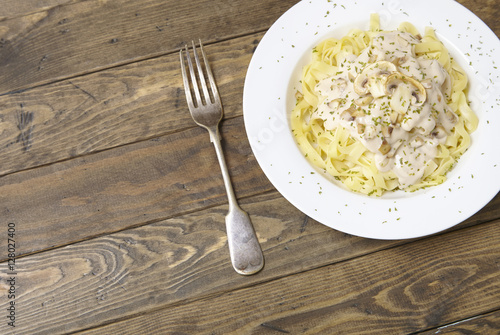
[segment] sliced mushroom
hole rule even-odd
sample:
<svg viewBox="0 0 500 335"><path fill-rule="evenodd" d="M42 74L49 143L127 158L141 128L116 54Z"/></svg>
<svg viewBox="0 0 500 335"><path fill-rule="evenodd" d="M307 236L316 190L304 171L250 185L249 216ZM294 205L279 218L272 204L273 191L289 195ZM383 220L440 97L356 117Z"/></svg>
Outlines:
<svg viewBox="0 0 500 335"><path fill-rule="evenodd" d="M355 110L351 112L351 115L354 117L364 117L366 114L364 110L360 108L359 108L355 109Z"/></svg>
<svg viewBox="0 0 500 335"><path fill-rule="evenodd" d="M370 95L365 95L367 96L363 96L355 100L354 99L354 103L358 106L361 107L365 106L369 104L373 101L373 97Z"/></svg>
<svg viewBox="0 0 500 335"><path fill-rule="evenodd" d="M354 82L354 91L360 95L365 95L369 93L368 80L368 78L363 76L361 74L357 76ZM362 81L361 79L362 77Z"/></svg>
<svg viewBox="0 0 500 335"><path fill-rule="evenodd" d="M413 78L405 75L399 72L396 72L387 77L385 88L388 95L392 95L391 102L391 107L399 112L403 114L407 111L409 104L416 106L420 106L424 104L427 98L427 94L425 89L421 83Z"/></svg>
<svg viewBox="0 0 500 335"><path fill-rule="evenodd" d="M392 109L400 114L404 115L408 110L411 103L412 97L411 86L404 82L400 82L402 83L394 84L394 88L391 88L390 93L391 91L391 96L390 105Z"/></svg>
<svg viewBox="0 0 500 335"><path fill-rule="evenodd" d="M365 132L366 126L364 124L358 123L357 126L357 133L359 134L363 134Z"/></svg>
<svg viewBox="0 0 500 335"><path fill-rule="evenodd" d="M378 150L384 155L386 155L391 149L391 145L385 140L384 139L381 145Z"/></svg>
<svg viewBox="0 0 500 335"><path fill-rule="evenodd" d="M396 65L390 62L386 61L379 61L366 66L363 70L354 80L354 89L356 93L362 96L366 95L370 93L374 98L378 98L386 94L384 88L386 78L390 75L397 70Z"/></svg>
<svg viewBox="0 0 500 335"><path fill-rule="evenodd" d="M401 114L397 112L393 112L390 114L390 118L391 124L395 125L402 122L403 118L402 114Z"/></svg>
<svg viewBox="0 0 500 335"><path fill-rule="evenodd" d="M352 107L349 108L345 110L340 114L341 118L347 121L353 121L355 120L355 116L353 116L353 114L356 110Z"/></svg>
<svg viewBox="0 0 500 335"><path fill-rule="evenodd" d="M387 138L390 137L394 129L393 127L384 125L382 127L382 132L383 136Z"/></svg>
<svg viewBox="0 0 500 335"><path fill-rule="evenodd" d="M420 136L416 136L410 143L410 146L413 148L418 148L424 145L424 141Z"/></svg>
<svg viewBox="0 0 500 335"><path fill-rule="evenodd" d="M333 110L337 110L340 105L340 103L339 99L336 99L327 103L328 107Z"/></svg>
<svg viewBox="0 0 500 335"><path fill-rule="evenodd" d="M393 60L393 63L398 67L399 67L403 64L408 61L408 56L404 55L406 56L400 57L398 57Z"/></svg>
<svg viewBox="0 0 500 335"><path fill-rule="evenodd" d="M400 84L404 82L412 86L413 86L412 95L415 99L411 104L418 106L422 105L427 99L427 95L426 91L424 87L420 82L409 76L407 76L399 72L391 74L387 79L386 84L386 90L388 94L392 93L395 88Z"/></svg>
<svg viewBox="0 0 500 335"><path fill-rule="evenodd" d="M412 94L412 101L411 99L412 105L420 106L424 104L425 100L423 101L421 100L422 98L418 91L412 91L411 96ZM425 93L425 90L424 91Z"/></svg>

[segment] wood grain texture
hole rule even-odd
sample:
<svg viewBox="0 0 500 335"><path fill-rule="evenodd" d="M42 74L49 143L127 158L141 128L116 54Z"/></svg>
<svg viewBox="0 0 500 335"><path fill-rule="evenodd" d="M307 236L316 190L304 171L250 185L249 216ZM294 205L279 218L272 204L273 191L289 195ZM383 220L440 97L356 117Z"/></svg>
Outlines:
<svg viewBox="0 0 500 335"><path fill-rule="evenodd" d="M191 117L188 110L181 77L179 55L175 54L108 70L11 95L0 96L0 176L6 174L47 164L167 134L176 131L196 126ZM242 38L207 46L206 51L220 90L226 119L242 115L242 100L244 77L254 49L263 34L256 34ZM24 130L27 141L22 141L20 136L19 117L21 113L31 113L33 119Z"/></svg>
<svg viewBox="0 0 500 335"><path fill-rule="evenodd" d="M178 215L182 213L227 203L226 195L214 148L210 142L208 134L204 129L197 127L188 130L71 160L5 176L0 179L0 214L4 221L17 223L20 239L18 253L23 254L76 241ZM243 129L242 117L223 122L221 129L225 154L237 197L244 197L268 191L273 189L253 157Z"/></svg>
<svg viewBox="0 0 500 335"><path fill-rule="evenodd" d="M438 328L434 330L427 331L419 334L426 335L457 335L480 334L486 335L491 334L500 334L500 311L496 311L485 315L481 315L463 320L447 325Z"/></svg>
<svg viewBox="0 0 500 335"><path fill-rule="evenodd" d="M250 286L257 296L265 295L267 291L261 291L260 285L270 281L334 264L343 264L386 249L407 244L412 241L378 241L351 236L329 228L310 219L292 206L276 192L247 198L242 201L242 207L249 212L264 252L266 262L264 270L255 276L243 277L235 273L230 264L224 222L228 207L224 205L100 237L19 259L17 267L20 285L18 302L26 315L16 328L16 334L60 334L93 327L160 309L169 308L199 300L210 301L215 297ZM283 287L296 284L298 290L312 282L309 278L301 284L284 283ZM400 258L394 250L386 263ZM348 290L350 278L346 278L346 283L334 282ZM363 267L367 268L373 260L369 257ZM5 287L0 286L0 295L4 294ZM4 328L5 324L0 323L0 334ZM113 334L115 330L102 332L106 334ZM193 329L186 333L199 333ZM401 271L404 266L395 264ZM399 252L405 255L405 248ZM146 329L137 333L147 333ZM474 243L469 248L476 248Z"/></svg>
<svg viewBox="0 0 500 335"><path fill-rule="evenodd" d="M205 41L214 41L227 39L267 29L284 11L297 2L293 0L273 2L263 0L257 1L250 1L201 0L196 2L176 0L161 1L149 0L139 2L130 0L114 1L93 0L83 1L69 1L60 0L61 6L53 6L57 1L53 0L46 5L38 5L28 4L17 13L26 13L22 20L14 19L6 19L0 22L0 69L4 79L0 84L0 94L31 87L83 74L172 52L191 39L200 38ZM500 11L494 0L480 0L473 2L461 0L470 9L481 17L498 35L499 25L497 19ZM204 20L200 20L194 15L185 14L197 12L198 8L204 8ZM4 17L16 15L10 0ZM39 10L30 11L31 5Z"/></svg>
<svg viewBox="0 0 500 335"><path fill-rule="evenodd" d="M497 36L500 37L500 22L498 21L498 17L500 14L500 7L497 0L455 0L470 10L477 16L486 23Z"/></svg>
<svg viewBox="0 0 500 335"><path fill-rule="evenodd" d="M497 222L463 230L370 254L362 257L305 272L193 302L161 310L82 333L87 334L147 334L152 332L166 334L276 334L280 333L301 334L406 334L427 329L500 308L500 302L497 298L500 293L500 226Z"/></svg>
<svg viewBox="0 0 500 335"><path fill-rule="evenodd" d="M0 94L27 88L116 66L166 54L176 50L190 40L199 38L206 42L227 39L267 29L285 10L295 4L295 0L274 2L262 0L250 1L201 0L195 1L169 0L165 1L147 0L142 1L124 0L118 1L88 0L75 2L64 6L53 7L27 16L21 20L17 19L0 21L0 36L3 40L0 50L0 69L3 79L0 83ZM205 18L201 21L196 14L199 8L203 8ZM23 26L19 26L22 21L29 21Z"/></svg>
<svg viewBox="0 0 500 335"><path fill-rule="evenodd" d="M313 334L498 333L500 299L500 193L475 216L437 236L405 241L380 241L354 237L323 226L291 206L270 184L252 155L244 129L241 106L244 76L254 49L271 23L297 1L258 1L102 0L5 0L0 8L0 222L16 222L18 323L14 332L0 321L0 334L246 334ZM237 196L252 218L267 261L263 272L251 277L238 276L230 265L223 219L227 211L225 191L215 154L206 132L194 124L187 111L179 70L178 47L195 37L203 40L221 92L226 116L221 128L225 152ZM500 7L495 0L458 0L484 20L499 35ZM0 307L4 312L8 286L0 279ZM0 253L0 277L6 273L6 253Z"/></svg>
<svg viewBox="0 0 500 335"><path fill-rule="evenodd" d="M378 241L353 237L328 228L309 219L274 192L269 194L248 198L242 203L242 207L249 212L266 257L265 271L250 277L243 277L235 273L230 264L224 222L227 206L221 206L101 237L20 259L17 266L20 285L18 304L23 307L25 316L16 329L16 334L58 334L96 326L116 319L219 294L230 290L253 285L290 274L341 261L391 246L402 242ZM0 323L0 333L6 329L4 323Z"/></svg>
<svg viewBox="0 0 500 335"><path fill-rule="evenodd" d="M54 8L72 3L79 1L80 0L46 0L42 1L36 0L25 0L21 1L13 0L2 0L2 6L0 9L0 21L3 21L15 18L15 19L19 19L21 17L29 16L41 12L48 11Z"/></svg>

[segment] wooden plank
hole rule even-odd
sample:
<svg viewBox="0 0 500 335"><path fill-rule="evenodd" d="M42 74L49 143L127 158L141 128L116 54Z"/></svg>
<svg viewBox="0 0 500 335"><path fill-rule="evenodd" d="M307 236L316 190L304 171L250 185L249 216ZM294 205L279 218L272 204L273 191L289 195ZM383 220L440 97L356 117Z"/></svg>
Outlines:
<svg viewBox="0 0 500 335"><path fill-rule="evenodd" d="M46 0L42 1L36 0L25 0L21 1L15 0L2 0L2 6L0 9L0 21L3 21L24 16L29 16L36 13L47 11L51 10L57 7L65 5L79 1L80 0Z"/></svg>
<svg viewBox="0 0 500 335"><path fill-rule="evenodd" d="M497 18L500 13L500 8L495 1L487 0L476 0L472 1L468 0L456 0L470 10L491 28L496 34L500 39L500 23Z"/></svg>
<svg viewBox="0 0 500 335"><path fill-rule="evenodd" d="M399 242L377 241L353 237L328 228L307 218L276 193L245 199L241 206L249 212L266 257L265 269L257 275L249 277L240 276L232 269L229 259L224 223L227 206L220 206L160 222L67 246L63 248L21 258L17 262L19 298L15 302L22 310L23 316L16 327L16 334L45 334L66 333L91 327L120 318L137 314L186 301L214 295L240 287L252 285L295 272L304 271L318 266L351 258L386 247ZM0 334L7 328L5 323L0 323Z"/></svg>
<svg viewBox="0 0 500 335"><path fill-rule="evenodd" d="M11 95L0 96L0 176L17 171L34 167L163 135L170 132L195 126L188 111L180 71L179 54L173 54L167 56L108 70ZM229 41L207 46L206 51L218 84L226 118L242 115L242 100L244 77L254 49L262 36L261 33ZM21 131L19 121L21 113L32 115L32 119ZM24 133L25 141L19 136Z"/></svg>
<svg viewBox="0 0 500 335"><path fill-rule="evenodd" d="M426 335L431 335L462 334L500 334L500 311L496 311L491 313L474 317L459 321L453 323L439 328L421 333L419 334Z"/></svg>
<svg viewBox="0 0 500 335"><path fill-rule="evenodd" d="M177 0L159 1L153 0L135 1L131 0L113 1L89 0L53 7L49 5L46 10L30 14L22 19L27 24L21 24L17 18L0 22L0 39L3 39L0 50L0 69L3 79L0 83L0 94L43 84L91 72L172 52L189 40L199 38L205 41L222 40L267 29L279 16L294 4L297 0L275 1L264 0L256 1L234 1L230 3L220 0L185 1ZM500 25L496 19L500 13L500 9L492 1L480 0L467 4L472 11L477 13L498 34ZM185 13L196 13L198 8L206 8L204 19Z"/></svg>
<svg viewBox="0 0 500 335"><path fill-rule="evenodd" d="M302 334L306 333L373 334L407 334L434 327L500 308L500 273L498 269L500 262L500 226L499 221L392 248L343 262L192 302L147 313L131 319L116 322L81 334L147 334L153 332L159 333L218 334L275 334L279 333Z"/></svg>
<svg viewBox="0 0 500 335"><path fill-rule="evenodd" d="M295 273L305 272L332 264L348 263L357 258L412 241L382 241L354 237L329 228L310 219L292 206L275 191L243 199L242 206L250 215L264 252L266 264L264 270L255 276L243 277L235 273L229 261L224 221L228 206L223 205L85 241L21 258L17 260L19 298L15 301L23 309L23 317L16 328L17 334L44 334L65 333L97 326L120 319L200 299L206 301L225 292L234 291L246 287L253 287L257 296L266 293L257 288L260 284ZM394 269L396 276L414 263L408 257L420 258L419 252L408 249L400 249L387 254L369 258L361 266L366 269L373 262L386 258L384 276ZM448 233L423 243L423 249L433 245L457 244L457 248L470 243L466 249L474 250L484 236L475 236L468 231L450 239ZM327 270L341 276L330 278L329 286L333 283L347 290L352 277L342 279L343 266ZM434 257L451 264L456 261L447 257L446 248L432 251L428 258ZM60 239L55 228L48 234L39 229L39 239ZM303 286L313 282L316 274L310 274L302 284L284 282L283 287ZM26 244L41 244L36 240L25 240L23 230L16 233L21 247ZM75 228L60 227L74 238L79 236ZM477 253L484 253L491 243L486 240ZM361 277L374 276L381 269L377 268ZM277 285L267 292L279 292ZM432 270L438 271L439 261ZM0 324L0 334L4 328L5 324ZM104 221L103 225L110 226L114 225ZM327 276L320 271L318 277ZM359 285L363 284L362 279L357 279ZM394 284L388 279L388 287ZM0 269L6 268L3 262Z"/></svg>
<svg viewBox="0 0 500 335"><path fill-rule="evenodd" d="M192 39L200 39L211 42L248 34L267 29L283 12L297 2L290 0L276 2L267 0L251 1L221 1L205 0L195 1L169 0L165 1L147 0L140 1L128 0L115 1L87 0L53 8L30 15L23 19L31 24L20 25L18 18L0 22L0 36L3 40L0 50L0 70L2 77L0 84L0 94L10 92L92 72L119 65L170 53ZM196 15L198 8L205 8L203 19Z"/></svg>
<svg viewBox="0 0 500 335"><path fill-rule="evenodd" d="M83 157L13 174L0 178L0 213L3 221L16 223L20 238L18 253L25 254L154 221L176 216L182 213L226 203L227 199L215 153L207 132L199 126L188 130ZM245 197L274 189L263 174L253 156L244 132L242 116L223 123L221 129L226 157L237 197Z"/></svg>

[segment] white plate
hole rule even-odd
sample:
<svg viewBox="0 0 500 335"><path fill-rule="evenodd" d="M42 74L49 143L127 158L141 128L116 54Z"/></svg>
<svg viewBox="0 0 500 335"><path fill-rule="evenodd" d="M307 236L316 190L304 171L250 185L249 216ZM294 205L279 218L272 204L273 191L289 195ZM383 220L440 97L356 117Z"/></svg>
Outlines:
<svg viewBox="0 0 500 335"><path fill-rule="evenodd" d="M311 0L299 2L278 19L261 40L252 58L245 81L243 103L245 128L254 154L265 174L283 196L306 215L332 228L358 236L381 239L399 239L420 237L442 231L463 221L477 212L497 194L500 188L500 75L500 42L496 35L478 18L466 8L452 0L423 0L419 1L375 0ZM441 185L412 193L390 192L379 198L349 192L331 182L308 163L299 150L290 132L289 115L295 103L295 94L302 66L308 62L312 48L327 37L342 37L352 28L368 29L370 13L379 13L383 30L393 30L403 21L411 22L423 33L426 26L433 27L452 55L466 71L470 79L469 99L480 121L478 129L472 134L472 145L447 176L448 180Z"/></svg>

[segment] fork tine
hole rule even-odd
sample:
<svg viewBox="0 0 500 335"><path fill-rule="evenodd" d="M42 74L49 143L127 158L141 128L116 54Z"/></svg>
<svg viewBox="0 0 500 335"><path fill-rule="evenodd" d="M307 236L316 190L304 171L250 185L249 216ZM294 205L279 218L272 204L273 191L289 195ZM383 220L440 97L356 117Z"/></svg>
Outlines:
<svg viewBox="0 0 500 335"><path fill-rule="evenodd" d="M200 49L204 62L206 66L207 76L208 74L210 85L212 90L213 96L216 101L220 103L220 98L216 84L207 58L203 49L203 46L200 39L199 41Z"/></svg>
<svg viewBox="0 0 500 335"><path fill-rule="evenodd" d="M183 80L184 89L186 96L188 106L191 110L194 106L190 88L188 76L186 72L185 60L183 59L185 58L184 53L182 47L180 51L180 56L181 68Z"/></svg>
<svg viewBox="0 0 500 335"><path fill-rule="evenodd" d="M203 69L202 68L194 42L195 41L192 41L193 51L194 56L197 67L201 85L203 90L204 96L206 102L210 104L211 100L207 87ZM208 64L204 58L204 63L207 68Z"/></svg>
<svg viewBox="0 0 500 335"><path fill-rule="evenodd" d="M187 44L185 47L186 51L187 61L193 87L194 92L195 94L197 106L201 106L202 102L198 86L197 81L196 75L194 70L190 54L188 48Z"/></svg>

